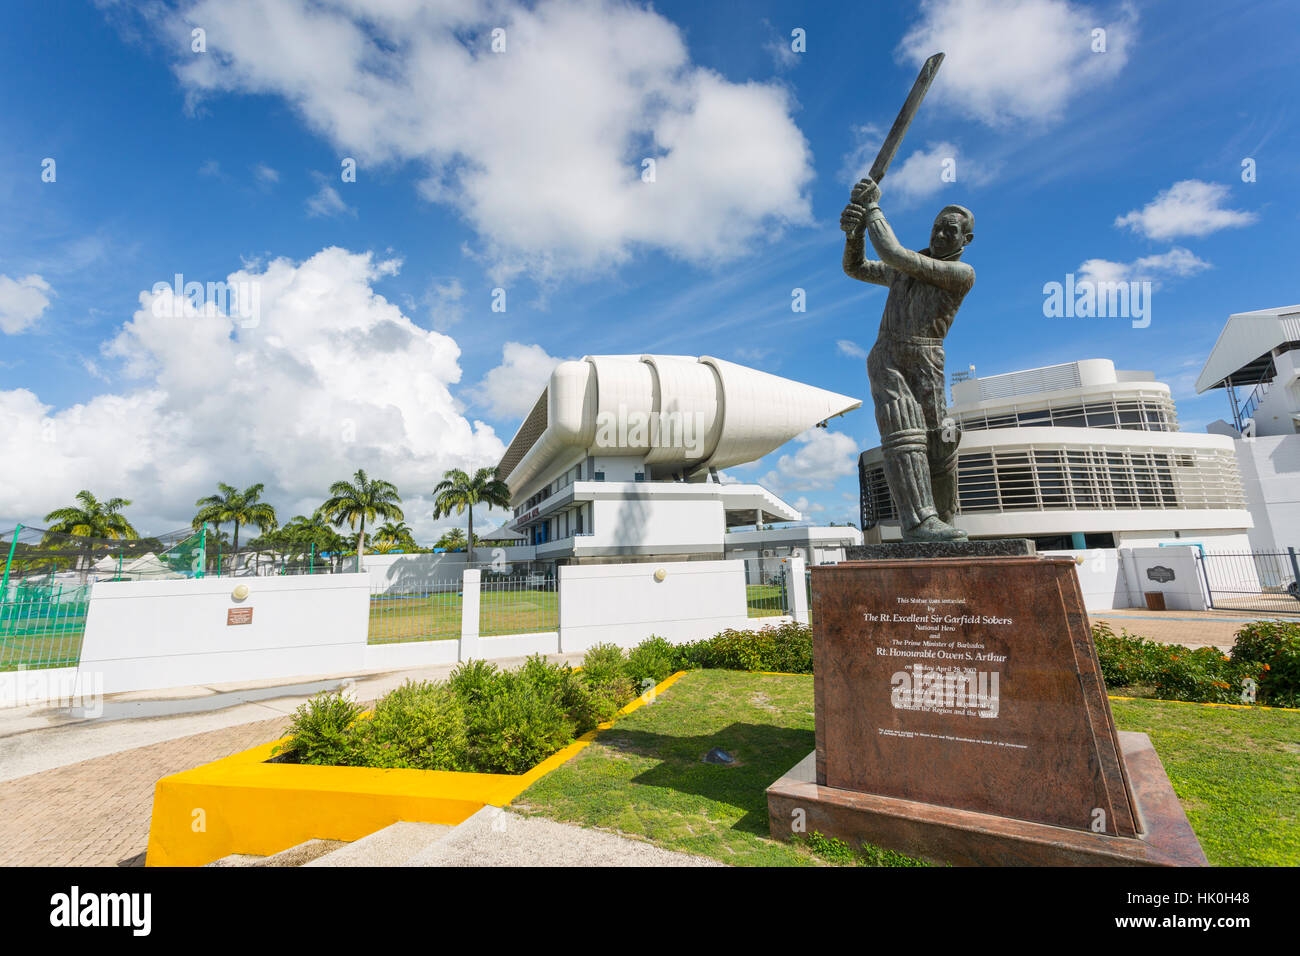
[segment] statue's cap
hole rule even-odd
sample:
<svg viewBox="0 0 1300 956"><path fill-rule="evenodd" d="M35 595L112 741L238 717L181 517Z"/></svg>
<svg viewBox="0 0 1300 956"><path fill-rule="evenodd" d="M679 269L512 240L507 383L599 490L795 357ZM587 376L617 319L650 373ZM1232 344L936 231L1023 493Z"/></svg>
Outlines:
<svg viewBox="0 0 1300 956"><path fill-rule="evenodd" d="M974 226L973 215L969 209L961 205L955 204L951 204L944 207L939 212L936 217L937 220L949 214L958 214L962 216L966 224L966 232L974 232Z"/></svg>

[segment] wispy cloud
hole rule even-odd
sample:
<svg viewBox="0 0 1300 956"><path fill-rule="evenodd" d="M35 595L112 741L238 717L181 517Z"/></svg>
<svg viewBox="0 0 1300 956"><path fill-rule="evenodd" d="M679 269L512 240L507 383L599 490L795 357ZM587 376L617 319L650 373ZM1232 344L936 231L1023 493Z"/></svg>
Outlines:
<svg viewBox="0 0 1300 956"><path fill-rule="evenodd" d="M1175 247L1166 253L1148 256L1126 263L1097 258L1085 260L1076 271L1080 279L1095 282L1149 281L1158 287L1162 279L1190 276L1211 268L1211 264L1201 259L1185 248Z"/></svg>
<svg viewBox="0 0 1300 956"><path fill-rule="evenodd" d="M345 203L336 189L327 182L322 181L317 192L306 200L307 213L311 217L331 217L345 214L355 216L357 211Z"/></svg>
<svg viewBox="0 0 1300 956"><path fill-rule="evenodd" d="M1226 185L1196 180L1184 180L1159 193L1156 198L1142 208L1117 217L1114 223L1117 227L1126 227L1153 240L1168 240L1183 236L1203 236L1225 228L1236 228L1254 223L1258 217L1254 212L1225 208L1223 204L1229 199L1230 191Z"/></svg>

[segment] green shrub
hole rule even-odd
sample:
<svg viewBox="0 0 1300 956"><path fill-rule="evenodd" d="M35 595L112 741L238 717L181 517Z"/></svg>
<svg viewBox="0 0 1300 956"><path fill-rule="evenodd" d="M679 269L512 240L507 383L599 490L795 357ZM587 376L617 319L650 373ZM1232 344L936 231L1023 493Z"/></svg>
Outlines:
<svg viewBox="0 0 1300 956"><path fill-rule="evenodd" d="M559 693L567 678L572 672L572 668L564 664L548 662L541 654L534 654L528 658L523 666L512 673L514 679L529 685L541 692L555 694Z"/></svg>
<svg viewBox="0 0 1300 956"><path fill-rule="evenodd" d="M409 681L382 698L377 704L370 720L359 722L355 728L351 763L362 766L435 770L460 770L466 765L468 745L465 706L461 699L446 685L426 682L416 683Z"/></svg>
<svg viewBox="0 0 1300 956"><path fill-rule="evenodd" d="M474 660L459 664L449 675L448 683L453 692L469 705L481 702L489 697L500 672L495 664L482 660Z"/></svg>
<svg viewBox="0 0 1300 956"><path fill-rule="evenodd" d="M482 660L458 665L446 683L407 682L380 699L368 719L363 719L362 708L335 693L318 695L297 709L284 759L297 762L346 766L522 773L573 741L574 737L612 718L635 694L631 681L623 672L622 651L606 648L596 650L596 667L588 674L534 655L516 670L504 671Z"/></svg>
<svg viewBox="0 0 1300 956"><path fill-rule="evenodd" d="M1288 621L1255 621L1238 630L1231 654L1234 661L1258 667L1259 698L1262 703L1286 707L1300 706L1300 623Z"/></svg>
<svg viewBox="0 0 1300 956"><path fill-rule="evenodd" d="M469 762L480 772L511 773L516 774L525 772L572 741L575 735L575 727L555 694L543 691L529 681L514 676L515 672L504 672L490 697L469 709Z"/></svg>
<svg viewBox="0 0 1300 956"><path fill-rule="evenodd" d="M791 621L777 626L769 626L756 630L728 629L710 638L677 646L675 668L718 668L738 670L807 674L812 673L812 628L808 625Z"/></svg>
<svg viewBox="0 0 1300 956"><path fill-rule="evenodd" d="M1162 646L1122 630L1118 637L1106 623L1095 623L1092 627L1093 640L1098 653L1103 679L1107 687L1154 687L1159 671L1157 649Z"/></svg>
<svg viewBox="0 0 1300 956"><path fill-rule="evenodd" d="M561 690L561 704L574 726L575 735L580 735L596 728L599 724L613 719L619 710L636 695L631 680L622 675L611 677L599 683L590 682L583 673L570 673Z"/></svg>
<svg viewBox="0 0 1300 956"><path fill-rule="evenodd" d="M624 670L632 685L642 692L660 683L677 670L676 663L677 656L675 646L665 639L657 636L652 636L639 644L629 652Z"/></svg>
<svg viewBox="0 0 1300 956"><path fill-rule="evenodd" d="M291 738L290 744L275 748L277 753L282 751L288 761L304 764L331 765L351 763L353 748L353 728L364 710L362 706L345 697L339 691L331 691L311 698L296 709L292 717L288 733Z"/></svg>
<svg viewBox="0 0 1300 956"><path fill-rule="evenodd" d="M582 663L582 671L588 681L594 684L599 684L625 675L626 658L623 649L613 644L600 643L593 646L587 650Z"/></svg>
<svg viewBox="0 0 1300 956"><path fill-rule="evenodd" d="M1244 681L1249 678L1259 681L1260 665L1246 660L1234 660L1212 647L1193 649L1180 645L1154 642L1122 632L1117 637L1106 624L1098 623L1092 627L1103 678L1108 689L1130 688L1149 691L1158 699L1207 703L1243 703Z"/></svg>

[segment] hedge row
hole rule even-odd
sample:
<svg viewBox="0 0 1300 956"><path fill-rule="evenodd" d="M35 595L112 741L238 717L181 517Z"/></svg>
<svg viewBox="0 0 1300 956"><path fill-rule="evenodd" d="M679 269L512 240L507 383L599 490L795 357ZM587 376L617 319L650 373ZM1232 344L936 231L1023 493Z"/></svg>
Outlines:
<svg viewBox="0 0 1300 956"><path fill-rule="evenodd" d="M1181 645L1156 643L1124 632L1117 636L1105 623L1093 625L1093 634L1107 688L1168 700L1220 703L1257 703L1283 707L1300 707L1300 621L1258 621L1241 627L1229 655L1214 648L1191 649ZM812 629L807 625L787 623L755 630L726 630L711 638L674 647L658 639L650 659L662 662L650 676L696 667L812 674ZM631 673L635 681L646 675Z"/></svg>

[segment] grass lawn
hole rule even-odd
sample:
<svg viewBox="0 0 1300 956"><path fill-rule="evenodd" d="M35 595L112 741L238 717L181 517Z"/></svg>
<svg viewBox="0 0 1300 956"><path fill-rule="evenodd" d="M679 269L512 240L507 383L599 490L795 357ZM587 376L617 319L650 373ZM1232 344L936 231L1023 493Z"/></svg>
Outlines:
<svg viewBox="0 0 1300 956"><path fill-rule="evenodd" d="M811 677L771 676L719 670L690 671L654 703L618 720L614 727L601 733L596 743L525 791L513 804L516 809L644 838L669 849L712 857L737 865L816 865L837 859L834 847L817 854L808 848L770 840L765 788L814 749ZM701 757L714 746L720 746L738 760L728 767L702 763ZM878 850L880 864L914 865L915 860Z"/></svg>
<svg viewBox="0 0 1300 956"><path fill-rule="evenodd" d="M44 616L18 617L0 623L0 671L9 671L21 668L34 669L77 665L86 619L86 603L81 603L53 607L58 612Z"/></svg>
<svg viewBox="0 0 1300 956"><path fill-rule="evenodd" d="M746 589L747 595L747 617L754 618L783 615L787 613L784 604L784 590L781 585L747 584Z"/></svg>
<svg viewBox="0 0 1300 956"><path fill-rule="evenodd" d="M78 663L83 633L79 628L75 632L60 634L47 634L15 636L11 635L0 635L0 672L27 669L74 666Z"/></svg>
<svg viewBox="0 0 1300 956"><path fill-rule="evenodd" d="M1211 865L1300 866L1300 713L1282 710L1244 709L1148 700L1110 701L1118 728L1148 733Z"/></svg>
<svg viewBox="0 0 1300 956"><path fill-rule="evenodd" d="M712 857L736 865L811 865L844 861L843 847L812 848L775 842L769 838L765 788L813 749L813 678L708 670L688 672L652 706L641 708L600 734L597 742L519 796L515 809L646 839L666 848ZM1119 728L1148 732L1212 865L1300 865L1300 760L1300 713L1235 709L1152 701L1112 701ZM853 862L906 866L915 862L893 852L870 849ZM701 757L716 745L738 758L730 768L702 763Z"/></svg>
<svg viewBox="0 0 1300 956"><path fill-rule="evenodd" d="M456 591L442 594L403 596L372 596L370 604L369 643L384 643L459 638L461 630L462 598ZM552 631L558 629L558 595L556 591L534 590L492 591L486 585L480 593L480 634L495 635Z"/></svg>

